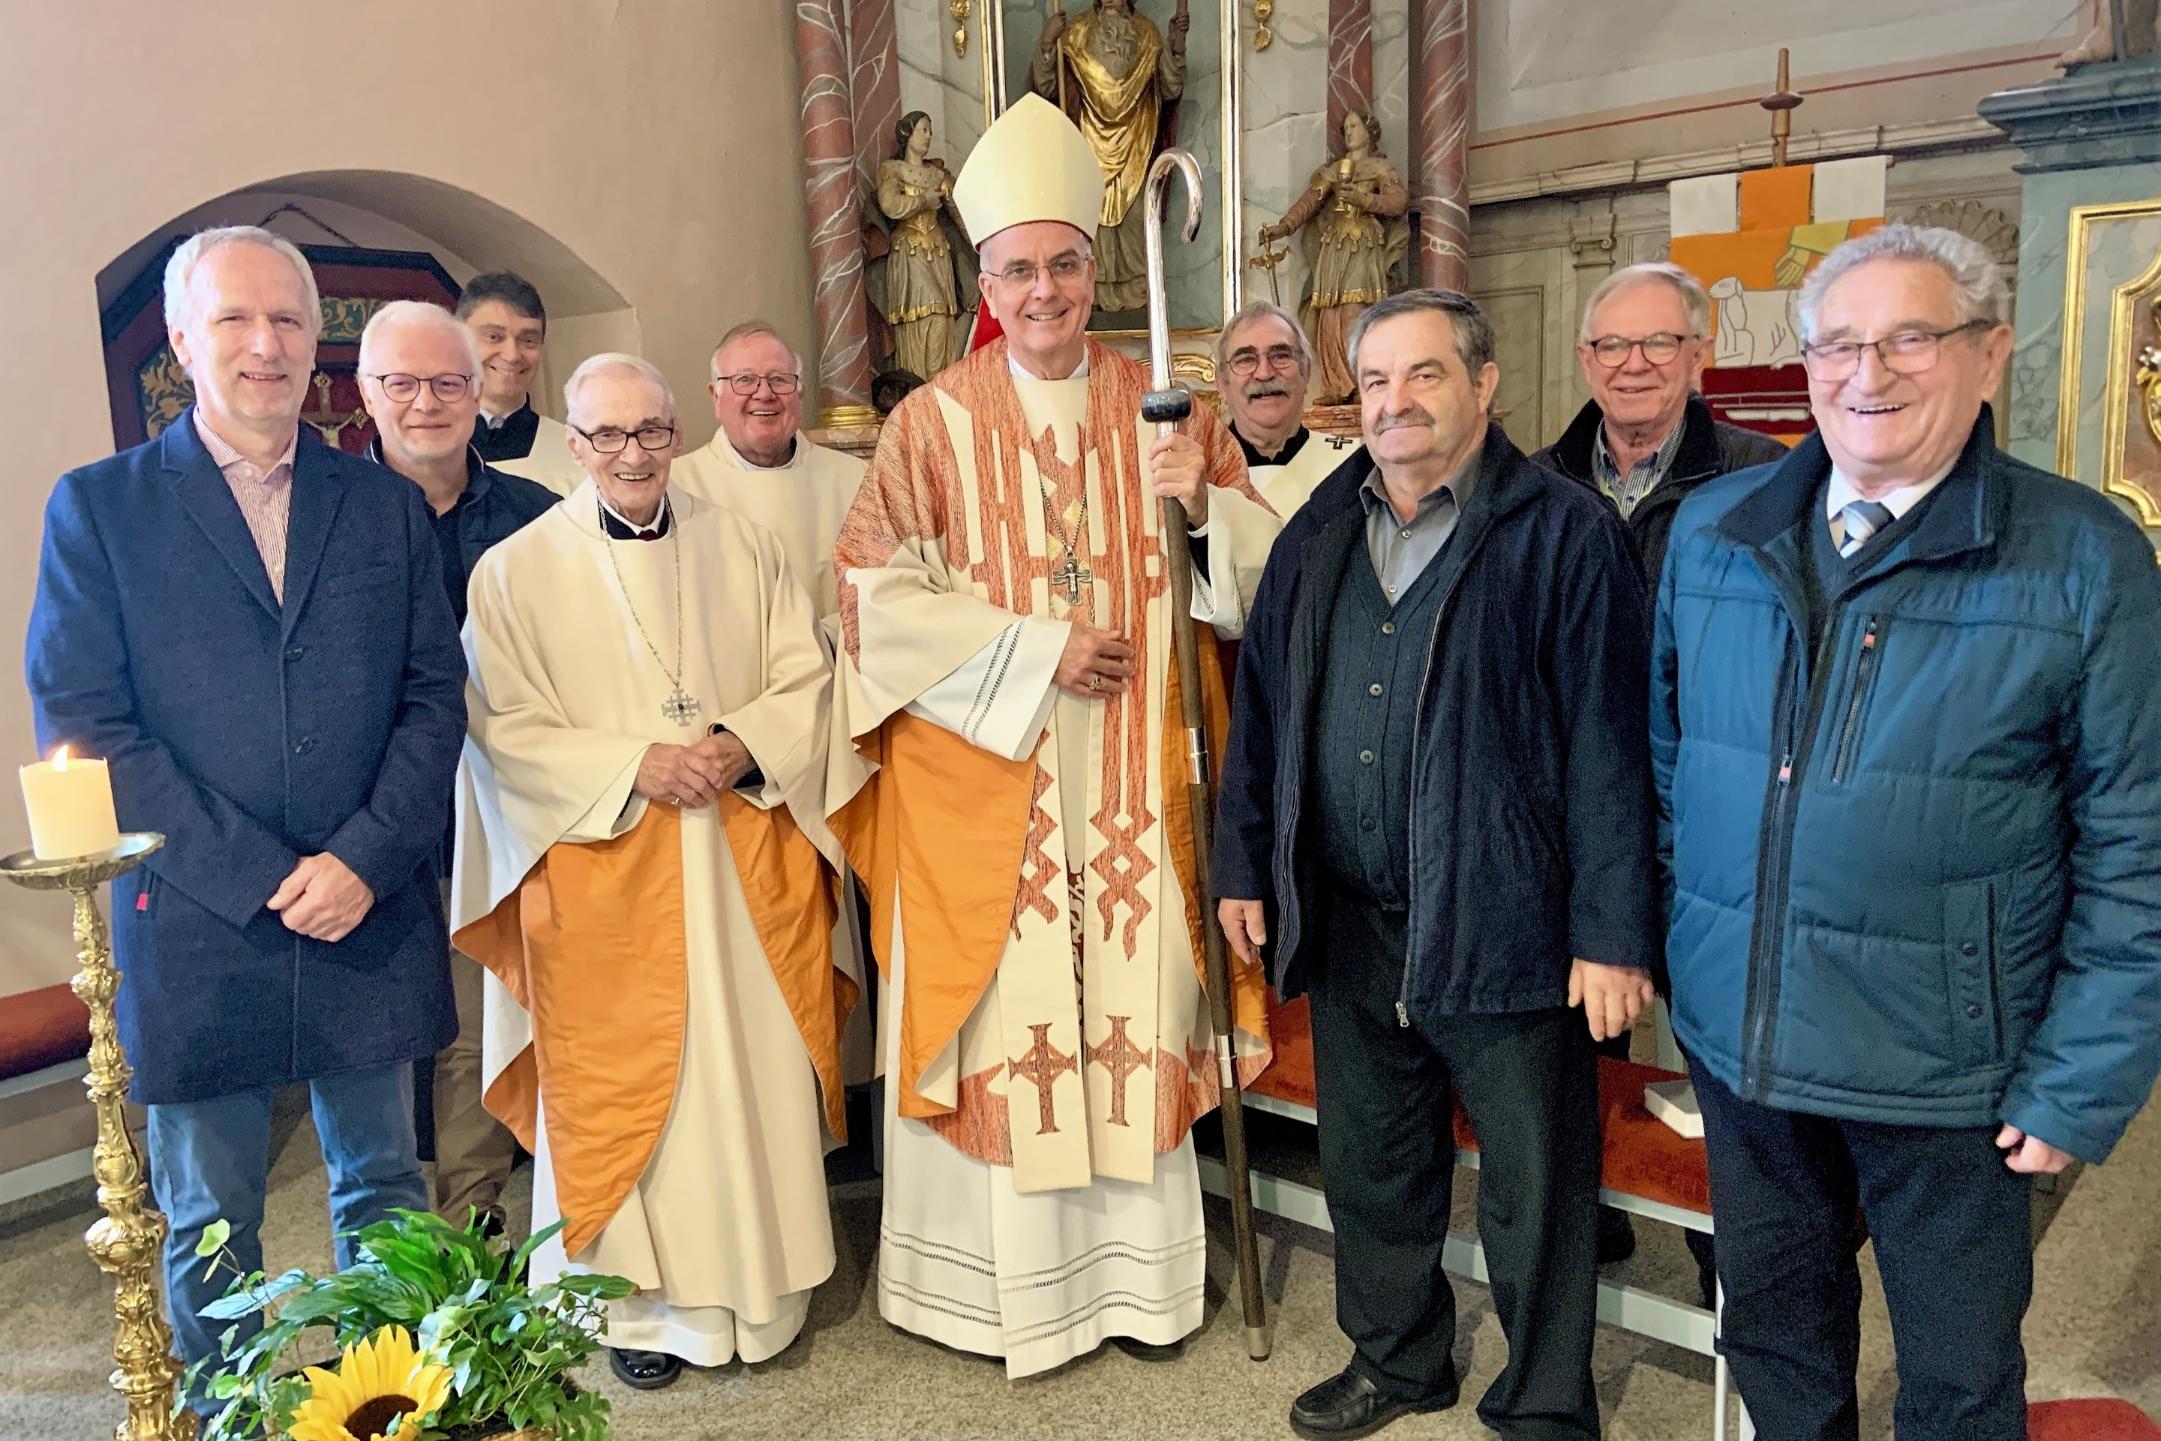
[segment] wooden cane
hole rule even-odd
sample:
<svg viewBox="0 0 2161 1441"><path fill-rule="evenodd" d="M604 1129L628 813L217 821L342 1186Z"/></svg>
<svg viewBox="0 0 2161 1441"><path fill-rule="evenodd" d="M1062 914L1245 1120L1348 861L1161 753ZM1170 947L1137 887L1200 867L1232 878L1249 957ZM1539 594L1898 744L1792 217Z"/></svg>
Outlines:
<svg viewBox="0 0 2161 1441"><path fill-rule="evenodd" d="M1187 510L1179 500L1167 496L1161 501L1163 549L1169 564L1169 596L1190 766L1187 781L1197 877L1204 915L1206 980L1215 1043L1234 1249L1249 1357L1266 1360L1270 1347L1252 1212L1251 1184L1241 1093L1236 1070L1229 956L1219 920L1208 900L1213 802L1196 622L1191 613L1192 582ZM1184 177L1187 214L1182 240L1192 242L1201 219L1201 174L1192 153L1173 145L1158 155L1149 170L1144 190L1151 390L1142 400L1142 417L1156 424L1158 437L1170 434L1191 411L1191 393L1172 384L1162 242L1163 195L1173 172Z"/></svg>

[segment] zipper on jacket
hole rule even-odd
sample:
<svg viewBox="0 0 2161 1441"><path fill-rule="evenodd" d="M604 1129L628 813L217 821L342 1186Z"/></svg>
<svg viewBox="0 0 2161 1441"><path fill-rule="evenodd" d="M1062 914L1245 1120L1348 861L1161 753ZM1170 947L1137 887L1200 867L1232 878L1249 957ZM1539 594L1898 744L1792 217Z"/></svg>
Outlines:
<svg viewBox="0 0 2161 1441"><path fill-rule="evenodd" d="M1866 623L1861 641L1861 653L1856 663L1854 680L1835 752L1832 779L1834 784L1843 782L1846 776L1866 698L1877 667L1879 619L1871 616Z"/></svg>

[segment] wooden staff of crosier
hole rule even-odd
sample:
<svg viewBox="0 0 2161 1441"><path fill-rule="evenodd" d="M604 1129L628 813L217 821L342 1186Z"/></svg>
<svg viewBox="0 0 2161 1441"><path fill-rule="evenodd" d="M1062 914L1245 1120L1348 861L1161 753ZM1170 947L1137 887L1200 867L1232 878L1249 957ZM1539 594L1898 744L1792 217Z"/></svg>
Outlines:
<svg viewBox="0 0 2161 1441"><path fill-rule="evenodd" d="M1234 1058L1234 1021L1227 945L1208 895L1213 800L1196 624L1191 611L1191 556L1187 545L1188 515L1181 501L1167 496L1161 501L1163 548L1169 564L1170 605L1190 764L1187 786L1196 866L1204 916L1206 981L1218 1062L1222 1126L1235 1255L1249 1357L1264 1360L1270 1349L1252 1211L1251 1186L1241 1096ZM1175 145L1155 157L1144 187L1151 390L1143 397L1142 416L1155 423L1160 438L1191 413L1192 394L1172 384L1162 234L1164 192L1173 173L1183 176L1187 210L1182 240L1191 242L1201 220L1201 174L1195 156Z"/></svg>

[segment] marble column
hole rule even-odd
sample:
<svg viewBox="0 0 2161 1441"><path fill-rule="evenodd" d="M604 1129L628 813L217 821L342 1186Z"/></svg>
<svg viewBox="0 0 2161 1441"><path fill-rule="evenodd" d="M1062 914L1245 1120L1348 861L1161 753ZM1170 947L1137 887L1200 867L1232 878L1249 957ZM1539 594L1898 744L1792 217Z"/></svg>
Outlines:
<svg viewBox="0 0 2161 1441"><path fill-rule="evenodd" d="M1344 115L1356 111L1371 111L1374 99L1373 71L1373 0L1329 0L1327 121L1330 138L1340 136Z"/></svg>
<svg viewBox="0 0 2161 1441"><path fill-rule="evenodd" d="M856 156L847 48L841 27L840 0L797 0L796 31L803 90L801 113L806 204L817 331L821 410L868 406L871 374L868 346L860 212L855 174Z"/></svg>
<svg viewBox="0 0 2161 1441"><path fill-rule="evenodd" d="M851 87L859 183L867 193L875 188L877 167L893 154L895 129L903 111L900 90L900 66L893 0L850 0L849 15L852 61Z"/></svg>
<svg viewBox="0 0 2161 1441"><path fill-rule="evenodd" d="M1421 216L1416 271L1419 284L1463 290L1468 288L1467 242L1468 233L1467 150L1471 93L1468 0L1413 0L1415 132L1411 206Z"/></svg>

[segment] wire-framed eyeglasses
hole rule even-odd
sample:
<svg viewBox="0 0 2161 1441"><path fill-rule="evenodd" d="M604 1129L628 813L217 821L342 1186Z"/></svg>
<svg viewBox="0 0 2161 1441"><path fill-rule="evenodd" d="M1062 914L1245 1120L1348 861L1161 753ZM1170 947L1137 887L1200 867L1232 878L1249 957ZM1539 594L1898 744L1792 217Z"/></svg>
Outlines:
<svg viewBox="0 0 2161 1441"><path fill-rule="evenodd" d="M1599 337L1589 343L1589 348L1597 360L1608 369L1617 369L1626 364L1632 352L1640 349L1645 361L1652 365L1663 365L1671 362L1678 356L1686 340L1693 338L1668 332L1656 332L1649 335L1635 338L1612 335Z"/></svg>
<svg viewBox="0 0 2161 1441"><path fill-rule="evenodd" d="M1227 359L1226 365L1232 374L1242 379L1250 377L1258 371L1262 359L1266 358L1272 371L1281 373L1294 370L1299 366L1300 352L1290 344L1281 344L1268 347L1265 351L1243 348L1233 352Z"/></svg>
<svg viewBox="0 0 2161 1441"><path fill-rule="evenodd" d="M672 448L678 431L674 425L642 426L633 431L610 427L589 431L575 425L568 427L586 440L597 453L614 454L624 451L631 440L635 439L642 451L649 455L666 453Z"/></svg>
<svg viewBox="0 0 2161 1441"><path fill-rule="evenodd" d="M1820 381L1842 380L1852 375L1858 368L1862 351L1874 350L1884 370L1899 374L1916 374L1932 369L1939 359L1943 339L1974 330L1991 328L1996 322L1978 318L1943 330L1906 329L1869 341L1838 340L1802 346L1803 364L1811 378Z"/></svg>
<svg viewBox="0 0 2161 1441"><path fill-rule="evenodd" d="M1058 285L1068 285L1079 279L1092 261L1092 256L1068 250L1039 265L1028 261L1015 261L995 273L998 280L1009 287L1021 288L1033 285L1039 273L1047 273Z"/></svg>
<svg viewBox="0 0 2161 1441"><path fill-rule="evenodd" d="M767 386L775 396L784 396L795 393L800 388L800 375L795 373L767 373L739 372L713 376L713 384L724 384L737 395L748 396L754 394L762 384Z"/></svg>
<svg viewBox="0 0 2161 1441"><path fill-rule="evenodd" d="M379 374L367 372L367 378L374 380L381 386L386 396L394 402L405 403L417 398L423 385L427 386L439 402L451 403L463 399L473 386L474 376L470 374L446 373L422 378L409 373L392 372Z"/></svg>

